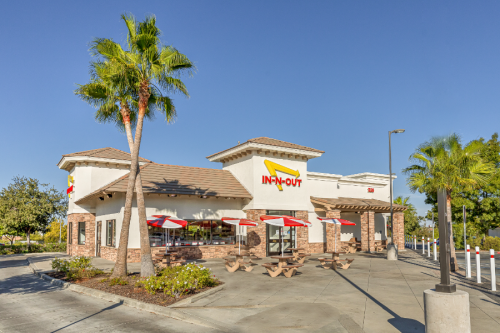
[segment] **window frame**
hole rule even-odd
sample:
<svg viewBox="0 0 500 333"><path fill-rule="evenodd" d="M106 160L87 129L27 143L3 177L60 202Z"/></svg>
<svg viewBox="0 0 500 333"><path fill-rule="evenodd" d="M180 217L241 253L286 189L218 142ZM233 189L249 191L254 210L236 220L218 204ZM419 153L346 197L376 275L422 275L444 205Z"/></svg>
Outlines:
<svg viewBox="0 0 500 333"><path fill-rule="evenodd" d="M106 220L106 246L112 247L116 247L116 219L112 219L110 220ZM110 237L110 227L109 229L110 224L111 222L111 240Z"/></svg>
<svg viewBox="0 0 500 333"><path fill-rule="evenodd" d="M87 222L78 222L78 245L87 245L85 244L86 240L86 228L85 230L86 225L84 224ZM85 239L82 244L81 235L80 230L81 232L81 226L83 223L83 227L85 238Z"/></svg>
<svg viewBox="0 0 500 333"><path fill-rule="evenodd" d="M72 232L73 222L68 222L68 231L67 235L68 239L68 244L72 244Z"/></svg>

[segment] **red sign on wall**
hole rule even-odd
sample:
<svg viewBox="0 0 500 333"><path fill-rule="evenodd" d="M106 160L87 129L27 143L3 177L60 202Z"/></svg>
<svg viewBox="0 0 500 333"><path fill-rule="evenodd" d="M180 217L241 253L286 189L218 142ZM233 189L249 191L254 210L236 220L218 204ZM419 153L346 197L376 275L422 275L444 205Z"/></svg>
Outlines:
<svg viewBox="0 0 500 333"><path fill-rule="evenodd" d="M368 192L373 193L374 192L374 188L368 188Z"/></svg>

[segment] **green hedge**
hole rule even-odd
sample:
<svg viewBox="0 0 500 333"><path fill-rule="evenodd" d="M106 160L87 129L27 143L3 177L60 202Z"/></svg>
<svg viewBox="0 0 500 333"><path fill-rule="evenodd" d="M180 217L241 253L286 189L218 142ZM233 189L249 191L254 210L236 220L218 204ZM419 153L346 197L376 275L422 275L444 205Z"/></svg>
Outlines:
<svg viewBox="0 0 500 333"><path fill-rule="evenodd" d="M51 243L49 244L31 244L29 250L27 244L19 244L0 246L0 255L14 254L25 253L31 253L54 252L66 252L66 243Z"/></svg>
<svg viewBox="0 0 500 333"><path fill-rule="evenodd" d="M485 250L490 251L488 250L493 249L496 251L500 251L500 237L493 237L487 236L483 242L481 238L469 239L467 240L469 245L471 249L473 249L477 246L479 246L480 250Z"/></svg>

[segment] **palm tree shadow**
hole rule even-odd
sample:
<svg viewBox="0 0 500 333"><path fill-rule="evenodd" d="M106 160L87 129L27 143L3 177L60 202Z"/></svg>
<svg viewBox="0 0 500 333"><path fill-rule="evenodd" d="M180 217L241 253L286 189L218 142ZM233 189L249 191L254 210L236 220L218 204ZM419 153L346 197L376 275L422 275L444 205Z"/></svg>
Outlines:
<svg viewBox="0 0 500 333"><path fill-rule="evenodd" d="M414 319L401 317L382 303L365 291L342 274L338 271L335 271L338 275L355 288L362 293L380 307L394 317L394 318L388 320L389 323L395 328L401 332L425 332L425 325L418 321Z"/></svg>
<svg viewBox="0 0 500 333"><path fill-rule="evenodd" d="M119 303L116 303L97 312L93 314L74 322L58 329L51 332L52 333L60 331L65 329L71 326L97 315L102 313L106 311L112 310L124 304L122 299Z"/></svg>
<svg viewBox="0 0 500 333"><path fill-rule="evenodd" d="M183 184L178 181L180 180L169 180L163 177L163 181L147 181L143 180L142 184L144 193L167 194L187 195L208 196L217 196L218 193L214 191L209 189L205 189L189 184Z"/></svg>

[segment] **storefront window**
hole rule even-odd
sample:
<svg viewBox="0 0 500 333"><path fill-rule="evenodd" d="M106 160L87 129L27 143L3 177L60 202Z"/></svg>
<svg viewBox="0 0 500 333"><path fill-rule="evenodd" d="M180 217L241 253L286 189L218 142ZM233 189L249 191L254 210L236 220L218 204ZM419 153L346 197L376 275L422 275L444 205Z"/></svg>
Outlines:
<svg viewBox="0 0 500 333"><path fill-rule="evenodd" d="M116 220L107 220L106 223L106 245L114 247L116 244L115 245L116 237Z"/></svg>
<svg viewBox="0 0 500 333"><path fill-rule="evenodd" d="M212 244L216 245L223 244L235 244L235 231L236 229L234 225L228 224L221 221L212 221Z"/></svg>
<svg viewBox="0 0 500 333"><path fill-rule="evenodd" d="M85 245L85 222L78 222L78 244L81 245Z"/></svg>
<svg viewBox="0 0 500 333"><path fill-rule="evenodd" d="M168 246L193 246L208 245L212 244L216 245L225 244L234 244L236 235L234 226L221 222L223 221L203 220L187 220L188 224L185 228L171 229L168 230L163 228L149 227L150 246L154 247L163 246L167 243Z"/></svg>

